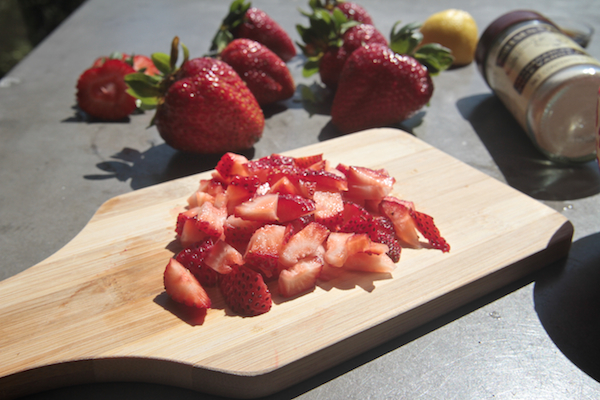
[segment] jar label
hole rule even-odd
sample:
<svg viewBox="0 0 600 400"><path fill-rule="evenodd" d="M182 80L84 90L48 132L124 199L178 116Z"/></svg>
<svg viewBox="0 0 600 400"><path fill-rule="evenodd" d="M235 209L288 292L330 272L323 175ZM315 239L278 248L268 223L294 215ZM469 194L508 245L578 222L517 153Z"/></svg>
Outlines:
<svg viewBox="0 0 600 400"><path fill-rule="evenodd" d="M550 24L539 22L528 23L516 28L492 49L487 60L487 75L489 84L516 118L523 128L527 130L526 123L526 111L532 95L544 82L548 77L561 70L572 66L585 64L600 65L598 61L591 57L576 43Z"/></svg>

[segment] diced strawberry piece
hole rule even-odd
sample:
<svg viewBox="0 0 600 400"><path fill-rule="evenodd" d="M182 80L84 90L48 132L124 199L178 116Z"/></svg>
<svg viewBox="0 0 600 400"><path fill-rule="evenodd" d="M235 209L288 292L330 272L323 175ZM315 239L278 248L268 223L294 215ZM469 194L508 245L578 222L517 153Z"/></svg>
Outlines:
<svg viewBox="0 0 600 400"><path fill-rule="evenodd" d="M296 195L300 195L301 193L299 188L291 181L289 177L284 176L270 185L269 193L285 194Z"/></svg>
<svg viewBox="0 0 600 400"><path fill-rule="evenodd" d="M300 173L300 178L303 180L316 183L316 191L330 191L339 192L348 190L348 185L347 180L339 175L327 171L321 170L317 171L306 169Z"/></svg>
<svg viewBox="0 0 600 400"><path fill-rule="evenodd" d="M280 179L282 173L286 171L294 171L298 170L292 157L273 154L273 155L250 161L245 165L249 174L258 176L262 182L267 182L269 177L275 173L273 172L279 172L277 179Z"/></svg>
<svg viewBox="0 0 600 400"><path fill-rule="evenodd" d="M380 199L388 195L391 191L395 182L395 178L391 177L385 169L375 170L364 167L350 166L345 173L348 184L348 196L356 198L369 199Z"/></svg>
<svg viewBox="0 0 600 400"><path fill-rule="evenodd" d="M277 206L277 219L281 222L286 222L303 217L304 216L313 213L315 210L315 202L298 195L285 195L279 194Z"/></svg>
<svg viewBox="0 0 600 400"><path fill-rule="evenodd" d="M340 228L340 232L354 232L363 233L367 232L372 221L372 215L363 207L353 202L344 200L343 224Z"/></svg>
<svg viewBox="0 0 600 400"><path fill-rule="evenodd" d="M316 283L323 267L322 261L314 257L313 258L305 259L299 261L291 267L280 272L278 280L278 288L279 294L285 298L289 298L312 290L316 287Z"/></svg>
<svg viewBox="0 0 600 400"><path fill-rule="evenodd" d="M221 277L219 286L223 295L224 300L228 306L234 313L244 316L253 316L262 314L268 312L272 305L271 294L262 277L259 273L243 265L237 265L232 267L231 272Z"/></svg>
<svg viewBox="0 0 600 400"><path fill-rule="evenodd" d="M265 225L255 231L249 242L244 258L247 266L263 274L266 278L270 278L276 275L279 258L279 254L282 246L286 228L280 225Z"/></svg>
<svg viewBox="0 0 600 400"><path fill-rule="evenodd" d="M200 191L196 191L189 197L187 201L190 208L198 207L204 203L205 202L210 202L214 204L214 196L211 195L205 192Z"/></svg>
<svg viewBox="0 0 600 400"><path fill-rule="evenodd" d="M250 221L231 215L225 220L224 227L224 233L225 241L243 254L246 250L247 246L252 236L257 229L264 225L264 223L259 221Z"/></svg>
<svg viewBox="0 0 600 400"><path fill-rule="evenodd" d="M372 231L367 232L372 241L384 244L388 246L388 256L396 263L399 261L401 253L401 246L396 237L395 231L392 223L386 216L375 216L373 219Z"/></svg>
<svg viewBox="0 0 600 400"><path fill-rule="evenodd" d="M301 157L296 157L294 160L296 165L300 168L308 168L314 165L314 164L321 163L323 160L323 154L316 154L318 155L313 155Z"/></svg>
<svg viewBox="0 0 600 400"><path fill-rule="evenodd" d="M210 250L205 259L205 264L220 274L226 274L230 273L234 265L242 265L244 262L242 254L233 247L222 240L218 240Z"/></svg>
<svg viewBox="0 0 600 400"><path fill-rule="evenodd" d="M277 222L277 216L278 194L267 194L262 196L258 196L235 207L234 214L236 216L247 220L269 222Z"/></svg>
<svg viewBox="0 0 600 400"><path fill-rule="evenodd" d="M349 233L331 232L328 237L326 243L326 251L324 255L324 259L325 263L334 267L341 268L344 264L348 256L348 252L347 243L349 239L354 233Z"/></svg>
<svg viewBox="0 0 600 400"><path fill-rule="evenodd" d="M227 216L227 210L224 208L218 208L209 202L204 202L198 209L198 213L196 216L196 227L201 231L205 233L209 236L216 239L220 238L223 234L223 225Z"/></svg>
<svg viewBox="0 0 600 400"><path fill-rule="evenodd" d="M233 214L235 207L244 202L251 199L256 193L261 184L260 180L255 176L234 176L231 180L226 190L226 192L228 199L227 209L229 214Z"/></svg>
<svg viewBox="0 0 600 400"><path fill-rule="evenodd" d="M316 222L312 222L298 232L292 235L283 246L280 256L280 263L286 267L290 267L298 262L300 260L315 255L319 248L324 242L329 234L329 230L324 226Z"/></svg>
<svg viewBox="0 0 600 400"><path fill-rule="evenodd" d="M432 246L437 249L442 250L442 252L449 252L450 246L446 241L440 234L439 230L435 225L432 217L426 214L411 209L410 214L412 218L415 222L417 230L427 239Z"/></svg>
<svg viewBox="0 0 600 400"><path fill-rule="evenodd" d="M372 244L371 240L366 233L355 233L347 240L346 245L347 251L349 256L353 254L362 252L366 252L370 251Z"/></svg>
<svg viewBox="0 0 600 400"><path fill-rule="evenodd" d="M214 197L219 194L224 193L226 188L223 182L217 179L204 179L200 181L198 191L207 193Z"/></svg>
<svg viewBox="0 0 600 400"><path fill-rule="evenodd" d="M414 206L411 202L403 201L391 196L387 196L380 202L380 212L392 221L397 238L405 244L412 247L417 248L421 247L414 219L411 216L411 210L414 210Z"/></svg>
<svg viewBox="0 0 600 400"><path fill-rule="evenodd" d="M195 219L198 213L199 208L198 207L194 207L187 210L183 212L179 213L178 218L177 216L176 228L175 230L178 235L181 235L183 231L184 226L187 221L191 219Z"/></svg>
<svg viewBox="0 0 600 400"><path fill-rule="evenodd" d="M248 176L249 174L245 164L248 163L248 159L242 155L228 152L223 155L215 168L216 171L219 172L220 176L224 178L226 182L230 181L232 177L237 176Z"/></svg>
<svg viewBox="0 0 600 400"><path fill-rule="evenodd" d="M379 273L390 273L396 268L396 264L385 254L379 254L373 253L361 252L350 255L346 261L344 268L351 270L357 271Z"/></svg>
<svg viewBox="0 0 600 400"><path fill-rule="evenodd" d="M328 192L318 191L313 194L313 199L315 202L315 213L314 211L315 221L324 225L329 229L333 231L338 229L338 227L342 224L343 220L344 203L341 194L336 192Z"/></svg>
<svg viewBox="0 0 600 400"><path fill-rule="evenodd" d="M172 258L167 265L164 272L164 285L166 292L174 301L190 306L201 308L211 308L211 301L207 293L192 273L179 262Z"/></svg>
<svg viewBox="0 0 600 400"><path fill-rule="evenodd" d="M218 275L216 271L206 265L204 261L207 255L214 245L212 238L206 238L206 239L182 250L176 255L175 259L193 273L203 287L211 287L216 285L218 277Z"/></svg>

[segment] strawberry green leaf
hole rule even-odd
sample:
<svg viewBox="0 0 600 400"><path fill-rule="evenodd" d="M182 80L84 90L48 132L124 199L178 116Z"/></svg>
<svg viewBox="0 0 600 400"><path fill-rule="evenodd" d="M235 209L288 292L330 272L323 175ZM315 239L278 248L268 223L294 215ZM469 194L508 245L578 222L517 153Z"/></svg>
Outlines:
<svg viewBox="0 0 600 400"><path fill-rule="evenodd" d="M317 58L309 58L305 63L303 67L302 73L303 77L309 77L315 74L319 71L319 63L320 57L315 57Z"/></svg>
<svg viewBox="0 0 600 400"><path fill-rule="evenodd" d="M170 62L169 55L168 55L164 53L155 53L151 55L151 58L154 64L159 71L165 75L166 75L172 72L171 68L170 67Z"/></svg>
<svg viewBox="0 0 600 400"><path fill-rule="evenodd" d="M138 98L156 97L160 96L160 91L159 89L160 77L150 76L140 72L126 75L124 79L126 83L130 89L130 94Z"/></svg>
<svg viewBox="0 0 600 400"><path fill-rule="evenodd" d="M397 26L400 24L400 20L393 25L390 35L390 48L395 52L399 54L405 54L412 55L415 50L422 40L424 38L419 30L421 25L422 24L416 23L408 24L396 31Z"/></svg>
<svg viewBox="0 0 600 400"><path fill-rule="evenodd" d="M431 75L436 75L450 67L455 59L451 54L451 50L436 43L429 43L419 48L413 55L419 62L427 67Z"/></svg>

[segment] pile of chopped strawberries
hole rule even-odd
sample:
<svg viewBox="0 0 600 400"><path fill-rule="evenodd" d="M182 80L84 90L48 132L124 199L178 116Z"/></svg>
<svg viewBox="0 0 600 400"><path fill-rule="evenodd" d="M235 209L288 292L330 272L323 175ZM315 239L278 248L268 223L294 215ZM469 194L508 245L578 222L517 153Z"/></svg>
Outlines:
<svg viewBox="0 0 600 400"><path fill-rule="evenodd" d="M306 157L292 157L275 154L251 161L239 154L226 153L219 162L210 179L201 180L198 190L189 197L187 210L179 214L176 225L177 237L183 249L169 261L164 274L164 283L167 294L175 301L199 308L211 308L211 300L205 288L217 286L230 310L242 316L255 316L269 311L272 305L271 292L288 299L313 290L319 280L331 280L348 271L360 271L368 273L391 273L399 260L402 247L422 248L421 236L429 242L429 247L448 252L450 247L433 223L433 218L416 210L412 202L390 196L395 180L386 170L340 164L334 167L320 154Z"/></svg>

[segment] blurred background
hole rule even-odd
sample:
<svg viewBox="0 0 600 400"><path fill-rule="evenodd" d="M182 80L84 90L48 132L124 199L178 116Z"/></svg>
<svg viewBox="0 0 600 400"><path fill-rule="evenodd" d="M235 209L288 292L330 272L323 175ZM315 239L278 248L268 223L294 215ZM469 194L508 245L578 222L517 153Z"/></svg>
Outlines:
<svg viewBox="0 0 600 400"><path fill-rule="evenodd" d="M0 79L59 25L66 18L86 0L0 0Z"/></svg>

